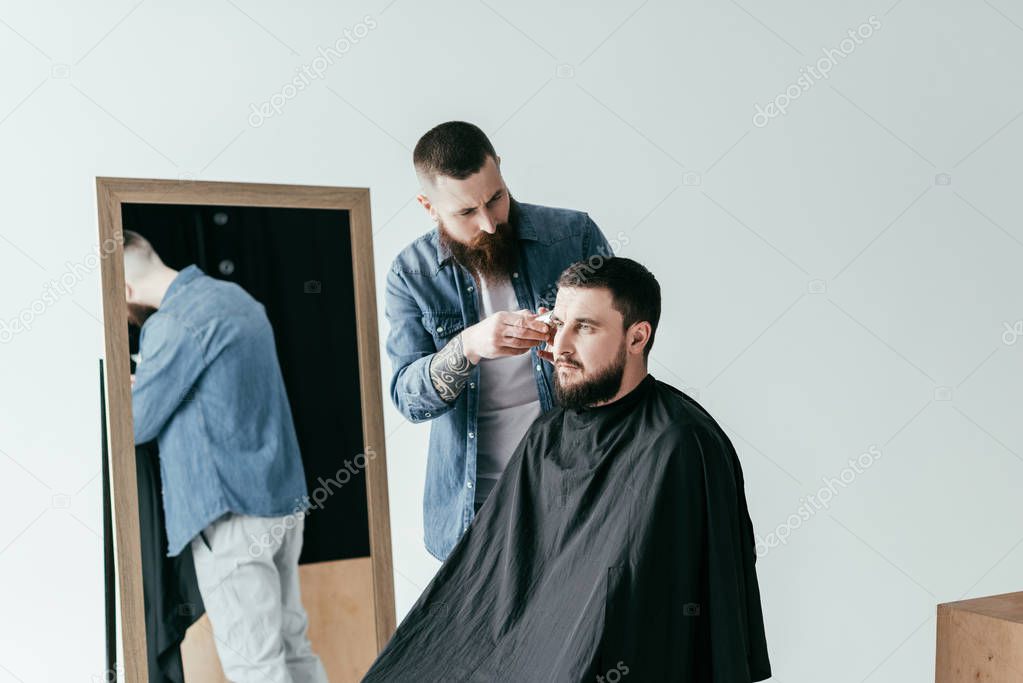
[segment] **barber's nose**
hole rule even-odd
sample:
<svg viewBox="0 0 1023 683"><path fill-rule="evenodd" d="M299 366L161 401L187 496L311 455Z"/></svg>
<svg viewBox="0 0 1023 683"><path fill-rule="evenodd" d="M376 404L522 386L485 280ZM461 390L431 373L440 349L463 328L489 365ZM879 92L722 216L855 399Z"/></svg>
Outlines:
<svg viewBox="0 0 1023 683"><path fill-rule="evenodd" d="M479 225L480 230L493 235L496 231L496 224L488 213L484 212L481 215L481 221Z"/></svg>

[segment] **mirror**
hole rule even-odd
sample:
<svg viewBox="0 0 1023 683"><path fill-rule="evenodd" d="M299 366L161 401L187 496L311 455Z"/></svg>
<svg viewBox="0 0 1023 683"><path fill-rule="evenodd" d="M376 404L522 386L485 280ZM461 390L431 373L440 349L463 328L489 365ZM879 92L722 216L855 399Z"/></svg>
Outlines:
<svg viewBox="0 0 1023 683"><path fill-rule="evenodd" d="M359 680L395 629L395 621L369 191L364 189L162 180L98 178L99 239L109 257L101 262L105 335L105 406L120 621L127 681L225 681L225 669L270 672L273 666L306 667L313 681L322 672L331 683Z"/></svg>

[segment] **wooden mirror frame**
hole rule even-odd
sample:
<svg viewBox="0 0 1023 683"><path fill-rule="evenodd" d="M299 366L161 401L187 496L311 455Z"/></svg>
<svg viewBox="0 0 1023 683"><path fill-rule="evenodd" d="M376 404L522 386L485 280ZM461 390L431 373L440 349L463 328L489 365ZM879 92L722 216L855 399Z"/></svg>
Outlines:
<svg viewBox="0 0 1023 683"><path fill-rule="evenodd" d="M396 629L386 461L369 188L361 188L101 177L96 178L104 326L106 426L109 446L109 476L123 648L123 669L127 681L148 681L134 436L131 394L127 310L124 278L122 204L168 204L329 209L349 211L353 279L356 313L364 451L372 446L377 455L366 460L366 484L377 653L381 650Z"/></svg>

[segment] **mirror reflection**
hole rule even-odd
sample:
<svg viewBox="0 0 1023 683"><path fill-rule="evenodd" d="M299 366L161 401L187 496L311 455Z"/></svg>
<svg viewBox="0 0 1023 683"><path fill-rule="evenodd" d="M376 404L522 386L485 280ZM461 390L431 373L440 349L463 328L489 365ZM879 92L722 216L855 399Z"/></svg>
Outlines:
<svg viewBox="0 0 1023 683"><path fill-rule="evenodd" d="M376 655L365 468L374 451L364 445L348 216L347 211L271 207L123 204L124 274L132 365L132 393L148 661L151 681L355 681Z"/></svg>

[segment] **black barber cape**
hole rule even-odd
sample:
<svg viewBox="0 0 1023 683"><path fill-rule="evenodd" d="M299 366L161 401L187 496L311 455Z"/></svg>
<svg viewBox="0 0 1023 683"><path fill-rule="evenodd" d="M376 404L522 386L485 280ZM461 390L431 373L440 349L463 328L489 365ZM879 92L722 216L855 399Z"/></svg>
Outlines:
<svg viewBox="0 0 1023 683"><path fill-rule="evenodd" d="M755 564L755 541L746 503L740 463L729 440L711 416L691 398L648 374L633 391L612 404L581 410L557 408L538 418L523 437L497 486L363 680L426 683L465 681L484 682L688 682L743 683L768 679L770 671Z"/></svg>

